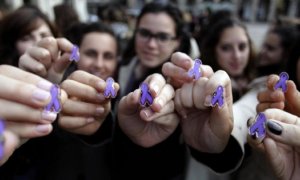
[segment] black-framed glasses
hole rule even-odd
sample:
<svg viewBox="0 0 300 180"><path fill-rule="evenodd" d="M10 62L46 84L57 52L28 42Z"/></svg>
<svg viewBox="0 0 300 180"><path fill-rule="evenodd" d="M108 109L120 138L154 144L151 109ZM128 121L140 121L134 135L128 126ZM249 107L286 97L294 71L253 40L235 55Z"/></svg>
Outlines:
<svg viewBox="0 0 300 180"><path fill-rule="evenodd" d="M139 28L138 30L137 28L137 33L141 39L146 40L144 41L148 41L152 38L156 39L157 42L162 45L166 44L171 41L176 39L176 37L171 35L167 33L162 32L156 33L155 34L148 30L143 28Z"/></svg>

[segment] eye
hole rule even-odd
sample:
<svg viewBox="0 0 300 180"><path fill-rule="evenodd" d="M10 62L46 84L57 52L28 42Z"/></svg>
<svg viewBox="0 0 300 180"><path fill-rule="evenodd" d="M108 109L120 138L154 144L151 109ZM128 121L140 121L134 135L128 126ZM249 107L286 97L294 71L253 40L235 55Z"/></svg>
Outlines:
<svg viewBox="0 0 300 180"><path fill-rule="evenodd" d="M24 41L29 41L33 38L29 35L26 35L24 36L19 40Z"/></svg>
<svg viewBox="0 0 300 180"><path fill-rule="evenodd" d="M116 56L112 53L110 52L106 52L105 54L104 52L104 57L103 55L104 59L109 60L116 60Z"/></svg>
<svg viewBox="0 0 300 180"><path fill-rule="evenodd" d="M140 36L147 38L151 36L152 35L151 32L145 29L139 29L138 32Z"/></svg>
<svg viewBox="0 0 300 180"><path fill-rule="evenodd" d="M83 52L85 53L84 54L89 57L94 58L98 57L97 56L97 52L93 50L87 50Z"/></svg>
<svg viewBox="0 0 300 180"><path fill-rule="evenodd" d="M226 52L230 50L231 48L231 46L227 44L223 44L225 45L221 45L221 47L220 47L222 51L225 51Z"/></svg>
<svg viewBox="0 0 300 180"><path fill-rule="evenodd" d="M51 34L44 32L45 33L41 33L41 37L43 38L47 37L52 36Z"/></svg>
<svg viewBox="0 0 300 180"><path fill-rule="evenodd" d="M239 45L239 49L240 51L244 51L248 46L247 43L242 43L240 44Z"/></svg>
<svg viewBox="0 0 300 180"><path fill-rule="evenodd" d="M163 33L159 33L156 35L158 39L162 42L165 42L172 39L172 38L169 34Z"/></svg>

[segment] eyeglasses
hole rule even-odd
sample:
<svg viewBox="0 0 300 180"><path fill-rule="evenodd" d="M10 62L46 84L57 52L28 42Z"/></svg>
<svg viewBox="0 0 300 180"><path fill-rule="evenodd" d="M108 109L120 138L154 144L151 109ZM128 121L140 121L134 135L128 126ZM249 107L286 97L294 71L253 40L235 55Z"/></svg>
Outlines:
<svg viewBox="0 0 300 180"><path fill-rule="evenodd" d="M146 29L142 28L138 28L140 29L137 29L137 33L140 39L146 42L147 41L148 41L152 38L156 39L157 43L160 45L165 45L169 43L171 41L176 39L177 38L167 33L161 32L155 34Z"/></svg>

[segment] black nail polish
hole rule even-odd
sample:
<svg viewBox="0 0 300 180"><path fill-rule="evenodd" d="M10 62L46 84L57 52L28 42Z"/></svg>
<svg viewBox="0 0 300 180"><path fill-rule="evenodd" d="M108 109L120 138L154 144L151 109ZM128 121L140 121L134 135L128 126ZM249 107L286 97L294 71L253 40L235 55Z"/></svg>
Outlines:
<svg viewBox="0 0 300 180"><path fill-rule="evenodd" d="M270 131L271 132L274 134L279 135L281 135L283 129L281 125L271 120L268 120L266 124L268 128Z"/></svg>

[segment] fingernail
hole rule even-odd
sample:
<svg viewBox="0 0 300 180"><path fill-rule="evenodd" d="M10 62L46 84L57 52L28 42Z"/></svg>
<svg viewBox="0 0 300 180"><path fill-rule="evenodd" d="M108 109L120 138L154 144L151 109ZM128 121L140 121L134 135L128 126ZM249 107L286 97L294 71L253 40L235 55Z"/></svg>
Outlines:
<svg viewBox="0 0 300 180"><path fill-rule="evenodd" d="M50 126L52 125L48 124L40 124L42 125L37 125L36 128L37 131L41 133L48 133L50 130Z"/></svg>
<svg viewBox="0 0 300 180"><path fill-rule="evenodd" d="M278 123L274 121L270 120L268 120L266 124L267 124L267 126L271 133L272 132L273 134L280 135L281 135L283 129L281 125Z"/></svg>
<svg viewBox="0 0 300 180"><path fill-rule="evenodd" d="M96 115L102 115L104 112L104 108L102 107L97 107L96 110Z"/></svg>
<svg viewBox="0 0 300 180"><path fill-rule="evenodd" d="M87 118L87 121L85 122L90 123L95 121L96 120L92 117Z"/></svg>
<svg viewBox="0 0 300 180"><path fill-rule="evenodd" d="M159 92L159 86L156 84L154 84L153 87L153 89L156 94L156 96Z"/></svg>
<svg viewBox="0 0 300 180"><path fill-rule="evenodd" d="M213 105L211 103L212 97L211 95L207 95L204 102L204 106L205 106L209 107Z"/></svg>
<svg viewBox="0 0 300 180"><path fill-rule="evenodd" d="M97 97L100 101L104 101L106 99L104 95L101 93L99 93L98 92Z"/></svg>
<svg viewBox="0 0 300 180"><path fill-rule="evenodd" d="M162 99L160 98L159 97L156 101L156 103L160 105L160 107L161 109L164 105L164 103Z"/></svg>
<svg viewBox="0 0 300 180"><path fill-rule="evenodd" d="M52 122L54 122L55 121L57 117L57 113L49 111L43 111L42 114L42 119L45 120Z"/></svg>
<svg viewBox="0 0 300 180"><path fill-rule="evenodd" d="M150 117L154 114L152 110L148 108L149 109L145 109L143 112L148 119Z"/></svg>
<svg viewBox="0 0 300 180"><path fill-rule="evenodd" d="M37 88L34 90L32 95L34 100L40 101L44 101L48 99L48 97L49 99L51 95L50 92Z"/></svg>
<svg viewBox="0 0 300 180"><path fill-rule="evenodd" d="M38 87L44 90L49 91L50 91L50 90L53 85L53 84L48 81L43 80L38 82L37 87Z"/></svg>
<svg viewBox="0 0 300 180"><path fill-rule="evenodd" d="M103 89L104 90L106 86L106 82L104 81L99 81L97 84L97 85L99 89Z"/></svg>

